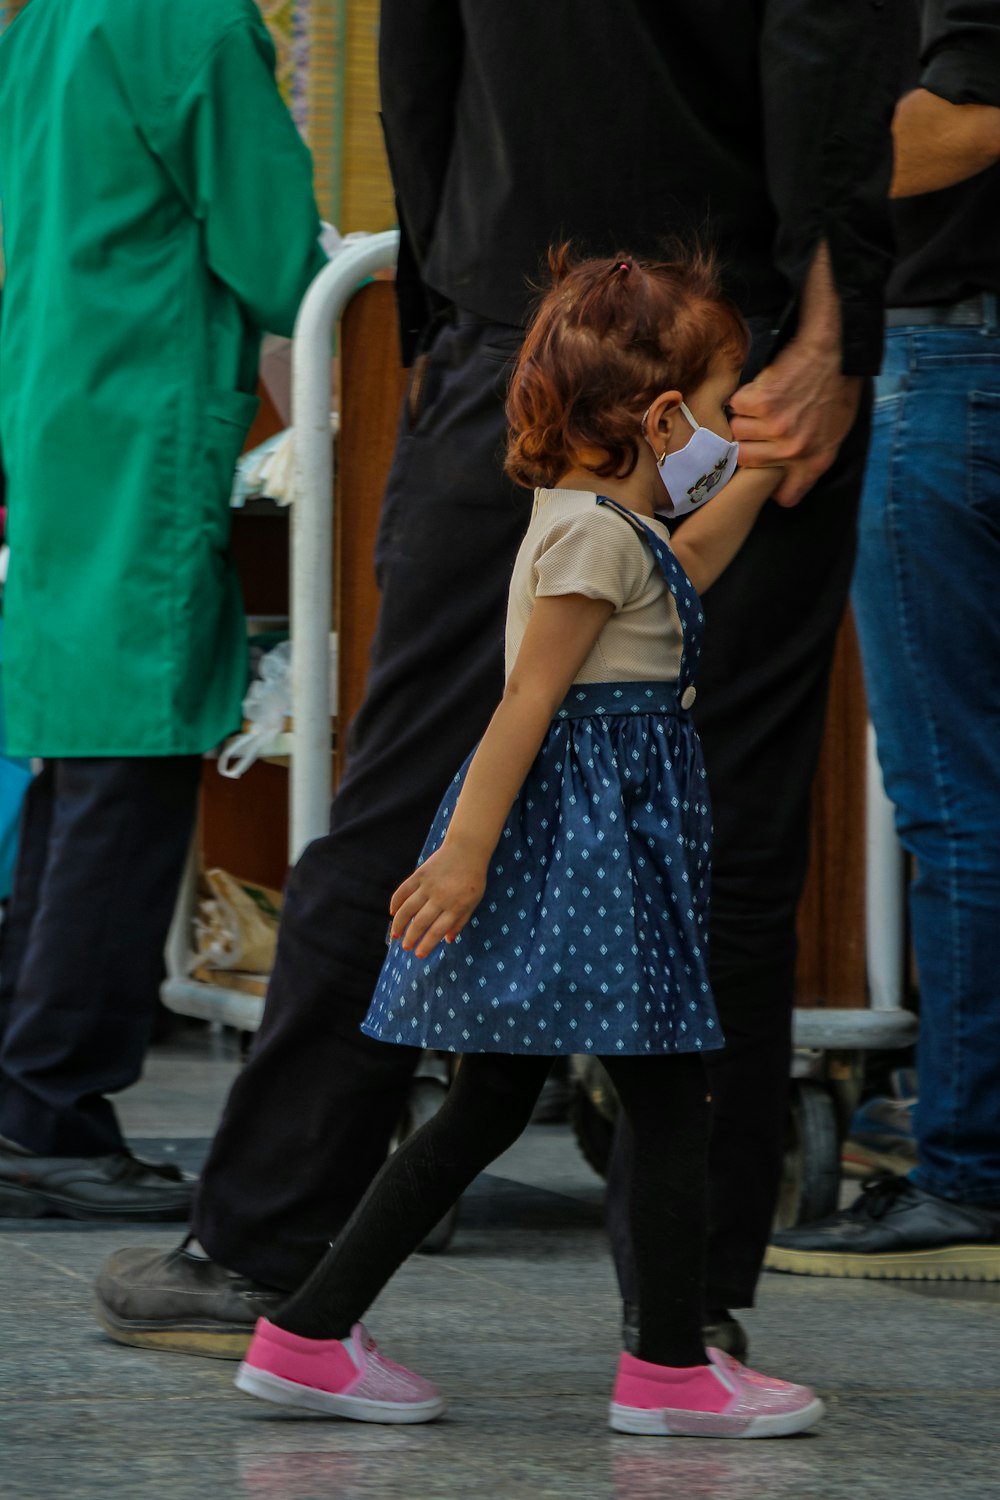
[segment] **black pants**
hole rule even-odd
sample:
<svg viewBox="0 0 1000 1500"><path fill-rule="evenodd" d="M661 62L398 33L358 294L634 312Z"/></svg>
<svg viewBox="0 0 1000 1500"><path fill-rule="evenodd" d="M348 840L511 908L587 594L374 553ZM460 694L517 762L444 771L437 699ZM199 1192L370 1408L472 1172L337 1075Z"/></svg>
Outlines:
<svg viewBox="0 0 1000 1500"><path fill-rule="evenodd" d="M112 1105L105 1095L125 1088L138 1078L154 1017L165 941L194 823L201 757L51 759L28 788L14 885L0 951L0 1133L43 1155L94 1156L119 1152L124 1145Z"/></svg>
<svg viewBox="0 0 1000 1500"><path fill-rule="evenodd" d="M383 511L376 557L382 607L366 698L353 729L349 767L333 806L331 834L308 846L290 878L264 1020L248 1063L233 1089L202 1179L193 1229L213 1258L260 1281L290 1290L300 1284L350 1214L382 1162L417 1059L413 1051L372 1041L358 1031L384 957L389 895L416 859L444 788L486 725L500 694L506 589L532 500L499 475L505 428L501 396L519 333L456 317L439 328L421 387L419 412L404 415ZM713 972L728 1050L709 1065L715 1108L712 1167L714 1213L708 1296L734 1306L752 1301L780 1173L789 1063L795 911L806 859L809 793L822 726L833 641L845 604L854 550L854 523L867 435L861 422L822 485L794 512L767 506L744 551L706 598L708 629L695 715L705 741L717 828L712 929Z"/></svg>

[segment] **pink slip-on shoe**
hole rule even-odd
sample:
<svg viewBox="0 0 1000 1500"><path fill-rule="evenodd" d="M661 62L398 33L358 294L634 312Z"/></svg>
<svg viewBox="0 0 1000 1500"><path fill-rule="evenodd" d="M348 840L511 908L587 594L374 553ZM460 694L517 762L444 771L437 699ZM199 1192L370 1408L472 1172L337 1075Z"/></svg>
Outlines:
<svg viewBox="0 0 1000 1500"><path fill-rule="evenodd" d="M718 1349L709 1348L707 1365L679 1368L656 1365L622 1352L610 1412L610 1427L616 1431L637 1434L710 1437L750 1438L788 1435L812 1427L824 1413L823 1403L806 1387L777 1380L752 1371Z"/></svg>
<svg viewBox="0 0 1000 1500"><path fill-rule="evenodd" d="M275 1403L366 1422L385 1423L421 1423L437 1418L446 1406L436 1389L421 1377L384 1357L361 1323L354 1325L349 1338L341 1340L309 1339L286 1331L260 1318L246 1355L234 1380L240 1390Z"/></svg>

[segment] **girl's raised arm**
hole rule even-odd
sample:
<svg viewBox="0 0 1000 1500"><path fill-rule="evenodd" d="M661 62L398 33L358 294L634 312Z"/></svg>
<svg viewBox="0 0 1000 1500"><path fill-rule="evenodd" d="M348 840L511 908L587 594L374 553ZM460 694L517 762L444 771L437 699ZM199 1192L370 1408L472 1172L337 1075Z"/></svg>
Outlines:
<svg viewBox="0 0 1000 1500"><path fill-rule="evenodd" d="M503 697L474 756L443 843L393 894L391 938L402 938L403 947L425 958L443 938L449 942L460 932L483 896L488 865L511 807L558 708L614 609L610 602L574 594L537 597Z"/></svg>
<svg viewBox="0 0 1000 1500"><path fill-rule="evenodd" d="M675 530L671 537L671 548L698 594L704 594L733 560L749 534L765 502L779 485L784 473L783 466L740 469L716 497L696 511Z"/></svg>

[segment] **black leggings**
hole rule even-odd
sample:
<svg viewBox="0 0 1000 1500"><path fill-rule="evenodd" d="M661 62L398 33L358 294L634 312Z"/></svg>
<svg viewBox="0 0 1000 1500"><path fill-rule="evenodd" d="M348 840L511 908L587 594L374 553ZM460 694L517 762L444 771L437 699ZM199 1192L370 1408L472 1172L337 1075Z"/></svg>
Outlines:
<svg viewBox="0 0 1000 1500"><path fill-rule="evenodd" d="M495 1054L465 1055L441 1110L387 1160L329 1252L273 1321L289 1332L318 1339L346 1337L396 1271L481 1171L516 1141L525 1129L553 1059ZM702 1059L697 1055L603 1058L634 1134L630 1211L640 1317L640 1357L655 1363L677 1366L705 1363L701 1330L707 1207L706 1174L709 1109Z"/></svg>

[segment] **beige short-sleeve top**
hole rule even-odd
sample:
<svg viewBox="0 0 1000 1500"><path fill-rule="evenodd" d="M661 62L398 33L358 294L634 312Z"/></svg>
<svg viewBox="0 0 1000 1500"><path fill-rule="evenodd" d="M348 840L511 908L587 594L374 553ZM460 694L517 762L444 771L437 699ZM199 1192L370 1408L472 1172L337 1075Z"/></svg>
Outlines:
<svg viewBox="0 0 1000 1500"><path fill-rule="evenodd" d="M610 601L615 610L574 680L581 683L620 681L676 681L679 675L683 639L676 604L649 545L625 518L607 506L598 504L594 492L560 489L538 489L531 520L514 565L509 595L506 631L506 673L510 676L536 597L575 593ZM669 535L663 522L642 517L669 545Z"/></svg>

